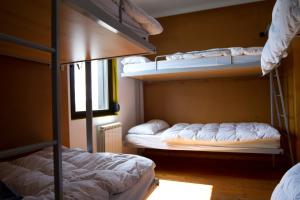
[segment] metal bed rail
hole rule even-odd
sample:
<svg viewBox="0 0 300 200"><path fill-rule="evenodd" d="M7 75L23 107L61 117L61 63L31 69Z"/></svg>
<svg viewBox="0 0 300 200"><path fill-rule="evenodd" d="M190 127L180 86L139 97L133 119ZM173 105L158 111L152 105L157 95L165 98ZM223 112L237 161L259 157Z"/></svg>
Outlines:
<svg viewBox="0 0 300 200"><path fill-rule="evenodd" d="M87 148L88 152L92 153L93 151L93 119L92 100L92 76L91 61L87 61L86 64L86 72L85 76L86 80L86 132L87 144Z"/></svg>
<svg viewBox="0 0 300 200"><path fill-rule="evenodd" d="M40 150L40 149L52 146L56 144L56 141L48 141L50 142L46 142L38 143L34 144L20 147L10 149L1 151L0 154L0 160L11 157L16 156L23 154L29 153L35 151Z"/></svg>
<svg viewBox="0 0 300 200"><path fill-rule="evenodd" d="M52 108L53 138L58 143L54 144L53 153L54 175L54 178L55 200L59 200L63 199L62 162L61 138L61 120L60 103L61 95L60 86L61 88L60 66L59 62L60 62L60 20L60 0L52 0L52 4L51 33L51 45L56 51L51 54L51 61L52 68L51 66L52 82Z"/></svg>
<svg viewBox="0 0 300 200"><path fill-rule="evenodd" d="M23 154L32 152L46 147L53 146L53 153L54 175L54 179L55 199L59 200L63 199L62 172L62 162L61 139L61 130L60 97L60 74L59 53L60 55L59 46L60 39L59 35L60 31L59 29L60 25L59 23L60 11L60 0L51 0L51 47L47 47L33 42L9 35L0 32L0 40L3 41L14 43L18 45L46 52L51 53L51 70L52 92L52 111L53 141L48 142L44 142L16 148L0 151L0 159L11 157Z"/></svg>
<svg viewBox="0 0 300 200"><path fill-rule="evenodd" d="M16 37L2 33L0 33L0 40L10 42L15 43L19 45L27 47L38 50L53 53L51 52L55 52L55 50L54 48L50 48L46 46L38 44L37 44L33 42Z"/></svg>

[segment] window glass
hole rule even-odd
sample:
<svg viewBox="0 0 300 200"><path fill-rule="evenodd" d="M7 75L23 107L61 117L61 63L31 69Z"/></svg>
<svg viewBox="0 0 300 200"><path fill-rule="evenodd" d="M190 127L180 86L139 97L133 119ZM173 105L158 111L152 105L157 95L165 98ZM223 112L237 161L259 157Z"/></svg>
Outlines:
<svg viewBox="0 0 300 200"><path fill-rule="evenodd" d="M111 84L109 84L111 80L109 69L110 64L109 60L96 60L91 62L92 80L92 105L93 111L109 111L110 105L109 106L110 98L109 94L111 89ZM85 77L86 69L85 62L81 62L75 64L71 66L71 74L70 72L71 80L71 98L72 115L75 115L79 113L84 117L86 109L86 81ZM101 115L101 113L98 114Z"/></svg>

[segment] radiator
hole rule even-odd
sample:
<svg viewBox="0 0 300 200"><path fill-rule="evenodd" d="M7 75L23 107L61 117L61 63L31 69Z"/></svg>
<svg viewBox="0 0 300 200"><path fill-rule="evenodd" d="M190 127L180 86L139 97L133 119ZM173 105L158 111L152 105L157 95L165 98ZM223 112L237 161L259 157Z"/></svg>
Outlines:
<svg viewBox="0 0 300 200"><path fill-rule="evenodd" d="M114 123L103 125L98 126L97 143L97 151L100 152L105 152L122 153L122 128L121 123L117 122L118 123Z"/></svg>

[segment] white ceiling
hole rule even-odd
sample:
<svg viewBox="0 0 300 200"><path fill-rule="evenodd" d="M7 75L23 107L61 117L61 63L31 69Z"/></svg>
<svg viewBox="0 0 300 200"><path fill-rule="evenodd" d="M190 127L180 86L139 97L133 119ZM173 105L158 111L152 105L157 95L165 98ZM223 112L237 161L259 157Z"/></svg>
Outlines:
<svg viewBox="0 0 300 200"><path fill-rule="evenodd" d="M130 0L133 2L143 9L149 14L154 17L159 17L168 16L186 13L216 8L247 3L251 2L262 1L260 0Z"/></svg>

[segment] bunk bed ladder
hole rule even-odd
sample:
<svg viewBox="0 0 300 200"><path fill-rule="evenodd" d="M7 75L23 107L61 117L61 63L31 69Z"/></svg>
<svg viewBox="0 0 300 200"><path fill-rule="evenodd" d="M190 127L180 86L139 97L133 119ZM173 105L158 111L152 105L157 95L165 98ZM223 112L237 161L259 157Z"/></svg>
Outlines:
<svg viewBox="0 0 300 200"><path fill-rule="evenodd" d="M51 48L46 46L42 45L20 38L3 33L0 33L0 40L2 41L14 43L18 45L46 52L51 53L51 70L52 92L52 115L53 137L53 141L44 142L10 149L2 151L0 151L0 160L5 159L19 155L29 153L51 146L53 147L53 156L54 178L54 186L55 200L63 200L62 169L62 162L61 139L61 130L60 97L60 64L59 53L60 55L59 46L59 35L60 31L59 28L60 26L59 21L60 11L60 0L51 0Z"/></svg>
<svg viewBox="0 0 300 200"><path fill-rule="evenodd" d="M275 68L275 70L270 72L270 89L271 109L271 123L274 127L274 109L273 105L275 104L275 107L277 115L278 125L281 130L284 127L285 132L287 136L290 160L292 165L294 164L294 157L292 145L292 141L291 135L289 129L288 116L286 111L281 82L280 79L278 68Z"/></svg>

